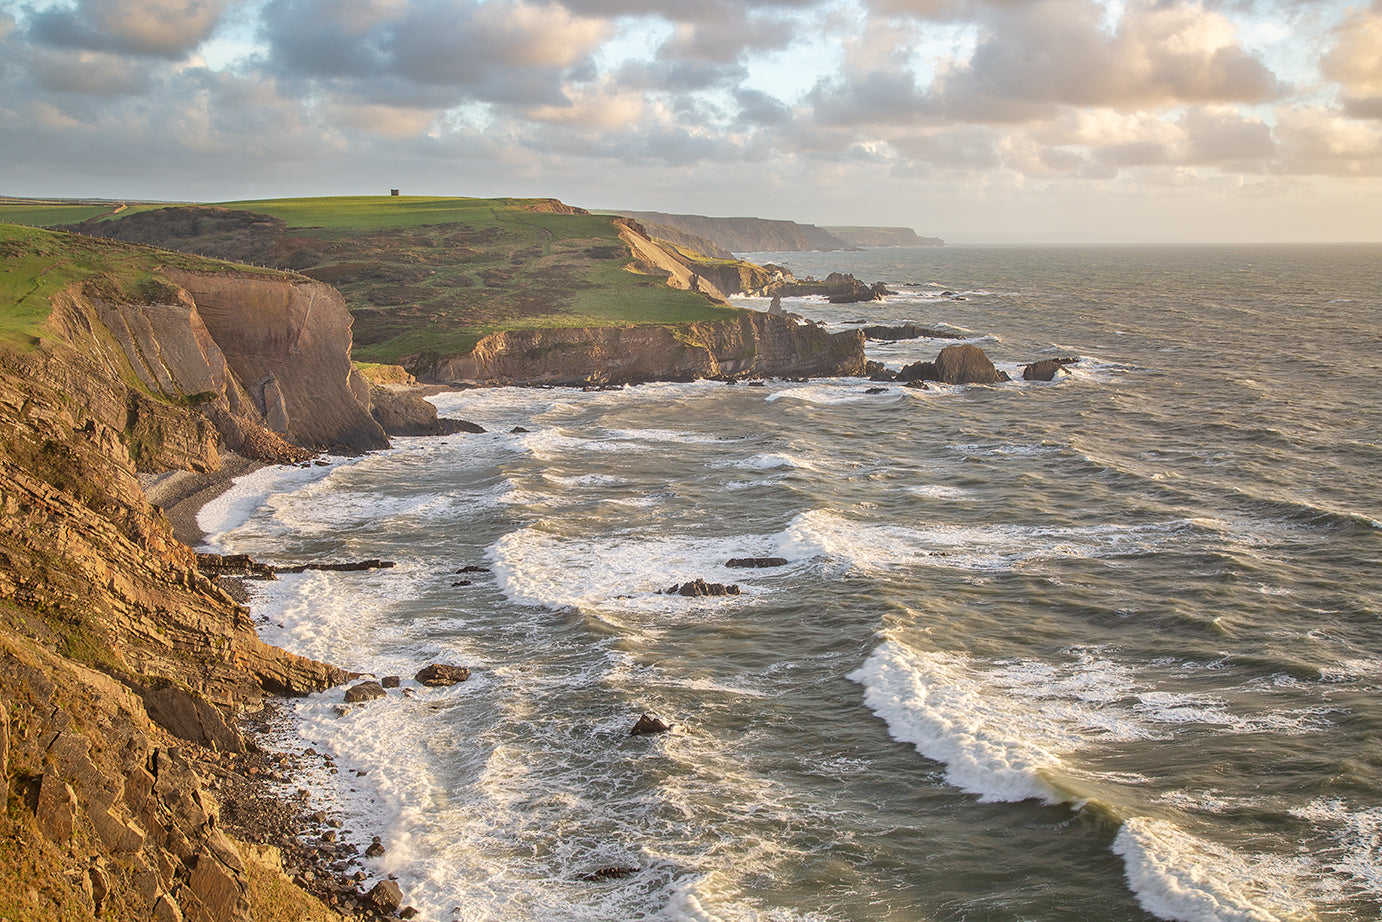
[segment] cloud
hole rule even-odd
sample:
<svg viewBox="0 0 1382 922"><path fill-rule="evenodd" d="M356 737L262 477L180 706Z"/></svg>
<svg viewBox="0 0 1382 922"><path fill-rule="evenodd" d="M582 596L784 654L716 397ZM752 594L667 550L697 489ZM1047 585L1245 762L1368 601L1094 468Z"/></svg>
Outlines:
<svg viewBox="0 0 1382 922"><path fill-rule="evenodd" d="M1268 68L1236 44L1233 24L1222 15L1188 3L1163 4L1132 0L1112 33L1104 29L1105 8L1092 0L1042 0L996 14L970 60L943 69L935 91L949 118L985 122L1018 121L1050 117L1058 106L1167 107L1183 103L1222 102L1266 102L1278 96L1282 89Z"/></svg>
<svg viewBox="0 0 1382 922"><path fill-rule="evenodd" d="M82 94L96 96L130 96L145 92L152 85L149 70L140 60L100 51L35 49L28 56L26 63L28 71L41 89L49 92Z"/></svg>
<svg viewBox="0 0 1382 922"><path fill-rule="evenodd" d="M1344 92L1344 104L1351 115L1366 118L1382 118L1382 4L1375 4L1372 10L1364 11L1354 10L1334 31L1335 43L1322 58L1321 67L1326 76L1340 85Z"/></svg>
<svg viewBox="0 0 1382 922"><path fill-rule="evenodd" d="M1353 119L1330 108L1316 106L1291 109L1280 114L1276 131L1282 151L1282 169L1287 173L1343 176L1382 176L1382 126L1375 122Z"/></svg>
<svg viewBox="0 0 1382 922"><path fill-rule="evenodd" d="M219 24L226 5L225 0L77 0L74 6L53 8L29 14L28 35L36 43L57 48L79 49L179 59L210 37Z"/></svg>
<svg viewBox="0 0 1382 922"><path fill-rule="evenodd" d="M613 33L610 22L575 15L559 4L506 0L442 0L357 0L343 5L333 0L273 0L264 8L262 32L268 44L270 65L279 75L310 80L329 91L368 95L367 89L350 85L349 81L397 80L425 88L446 88L452 105L474 100L521 105L562 105L564 80L576 71L590 70L590 55Z"/></svg>

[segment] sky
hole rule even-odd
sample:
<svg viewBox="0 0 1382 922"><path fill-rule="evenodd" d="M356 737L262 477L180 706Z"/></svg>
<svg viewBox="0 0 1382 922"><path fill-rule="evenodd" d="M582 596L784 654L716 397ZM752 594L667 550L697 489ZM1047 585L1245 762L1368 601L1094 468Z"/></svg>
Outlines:
<svg viewBox="0 0 1382 922"><path fill-rule="evenodd" d="M1382 0L568 0L0 0L0 195L210 201L313 195L386 194L555 197L581 207L791 219L806 223L904 226L957 243L1329 242L1382 240Z"/></svg>

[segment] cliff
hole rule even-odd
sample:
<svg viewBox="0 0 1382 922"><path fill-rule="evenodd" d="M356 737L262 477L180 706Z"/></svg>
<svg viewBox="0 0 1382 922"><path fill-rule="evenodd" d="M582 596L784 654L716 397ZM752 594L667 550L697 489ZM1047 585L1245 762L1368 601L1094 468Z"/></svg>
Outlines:
<svg viewBox="0 0 1382 922"><path fill-rule="evenodd" d="M619 212L643 224L674 228L680 232L708 239L724 249L735 253L821 251L850 249L850 245L822 228L789 221L747 217L721 218L696 215L678 215L656 212Z"/></svg>
<svg viewBox="0 0 1382 922"><path fill-rule="evenodd" d="M755 376L826 376L863 374L863 335L854 330L833 334L790 318L745 310L736 320L701 322L675 327L653 325L498 332L482 339L471 353L411 368L420 380L441 383L531 384L636 383L651 380L685 380Z"/></svg>
<svg viewBox="0 0 1382 922"><path fill-rule="evenodd" d="M340 318L333 321L319 286L186 260L174 271L172 254L0 226L0 536L0 768L9 806L0 820L0 904L7 919L20 920L83 919L249 921L257 895L249 855L226 835L208 779L219 757L246 749L235 725L240 710L259 707L267 695L301 695L344 680L341 670L268 646L258 638L247 611L198 570L194 551L177 541L164 514L143 495L135 469L215 470L228 432L269 453L293 449L285 437L307 444L347 442L358 431L352 414L308 422L294 403L292 356L303 370L341 367L318 353L339 350ZM254 394L268 372L277 375L286 423L275 435ZM282 341L255 327L297 319ZM227 336L237 302L253 309L239 315L237 339ZM329 385L339 396L351 393L346 373Z"/></svg>
<svg viewBox="0 0 1382 922"><path fill-rule="evenodd" d="M937 237L920 237L912 228L896 227L825 226L823 229L844 241L852 247L888 247L945 246L944 240Z"/></svg>

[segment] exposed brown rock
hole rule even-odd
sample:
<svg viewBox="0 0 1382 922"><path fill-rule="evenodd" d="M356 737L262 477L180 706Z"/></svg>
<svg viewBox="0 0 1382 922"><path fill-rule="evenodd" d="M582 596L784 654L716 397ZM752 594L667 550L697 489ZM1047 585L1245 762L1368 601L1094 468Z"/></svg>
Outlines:
<svg viewBox="0 0 1382 922"><path fill-rule="evenodd" d="M376 884L366 895L366 900L370 906L383 915L392 915L398 910L402 902L402 895L401 890L397 883L391 880L384 880Z"/></svg>

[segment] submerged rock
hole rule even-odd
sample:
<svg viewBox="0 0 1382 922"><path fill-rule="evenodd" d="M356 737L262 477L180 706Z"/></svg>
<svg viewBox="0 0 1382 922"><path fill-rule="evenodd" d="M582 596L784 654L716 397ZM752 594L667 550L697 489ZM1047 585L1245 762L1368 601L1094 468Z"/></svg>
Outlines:
<svg viewBox="0 0 1382 922"><path fill-rule="evenodd" d="M582 881L593 882L616 879L622 879L637 873L642 869L635 867L614 866L599 869L582 875L577 879Z"/></svg>
<svg viewBox="0 0 1382 922"><path fill-rule="evenodd" d="M747 558L733 558L727 561L725 565L730 568L769 568L785 566L788 562L787 558L777 557L751 557Z"/></svg>

